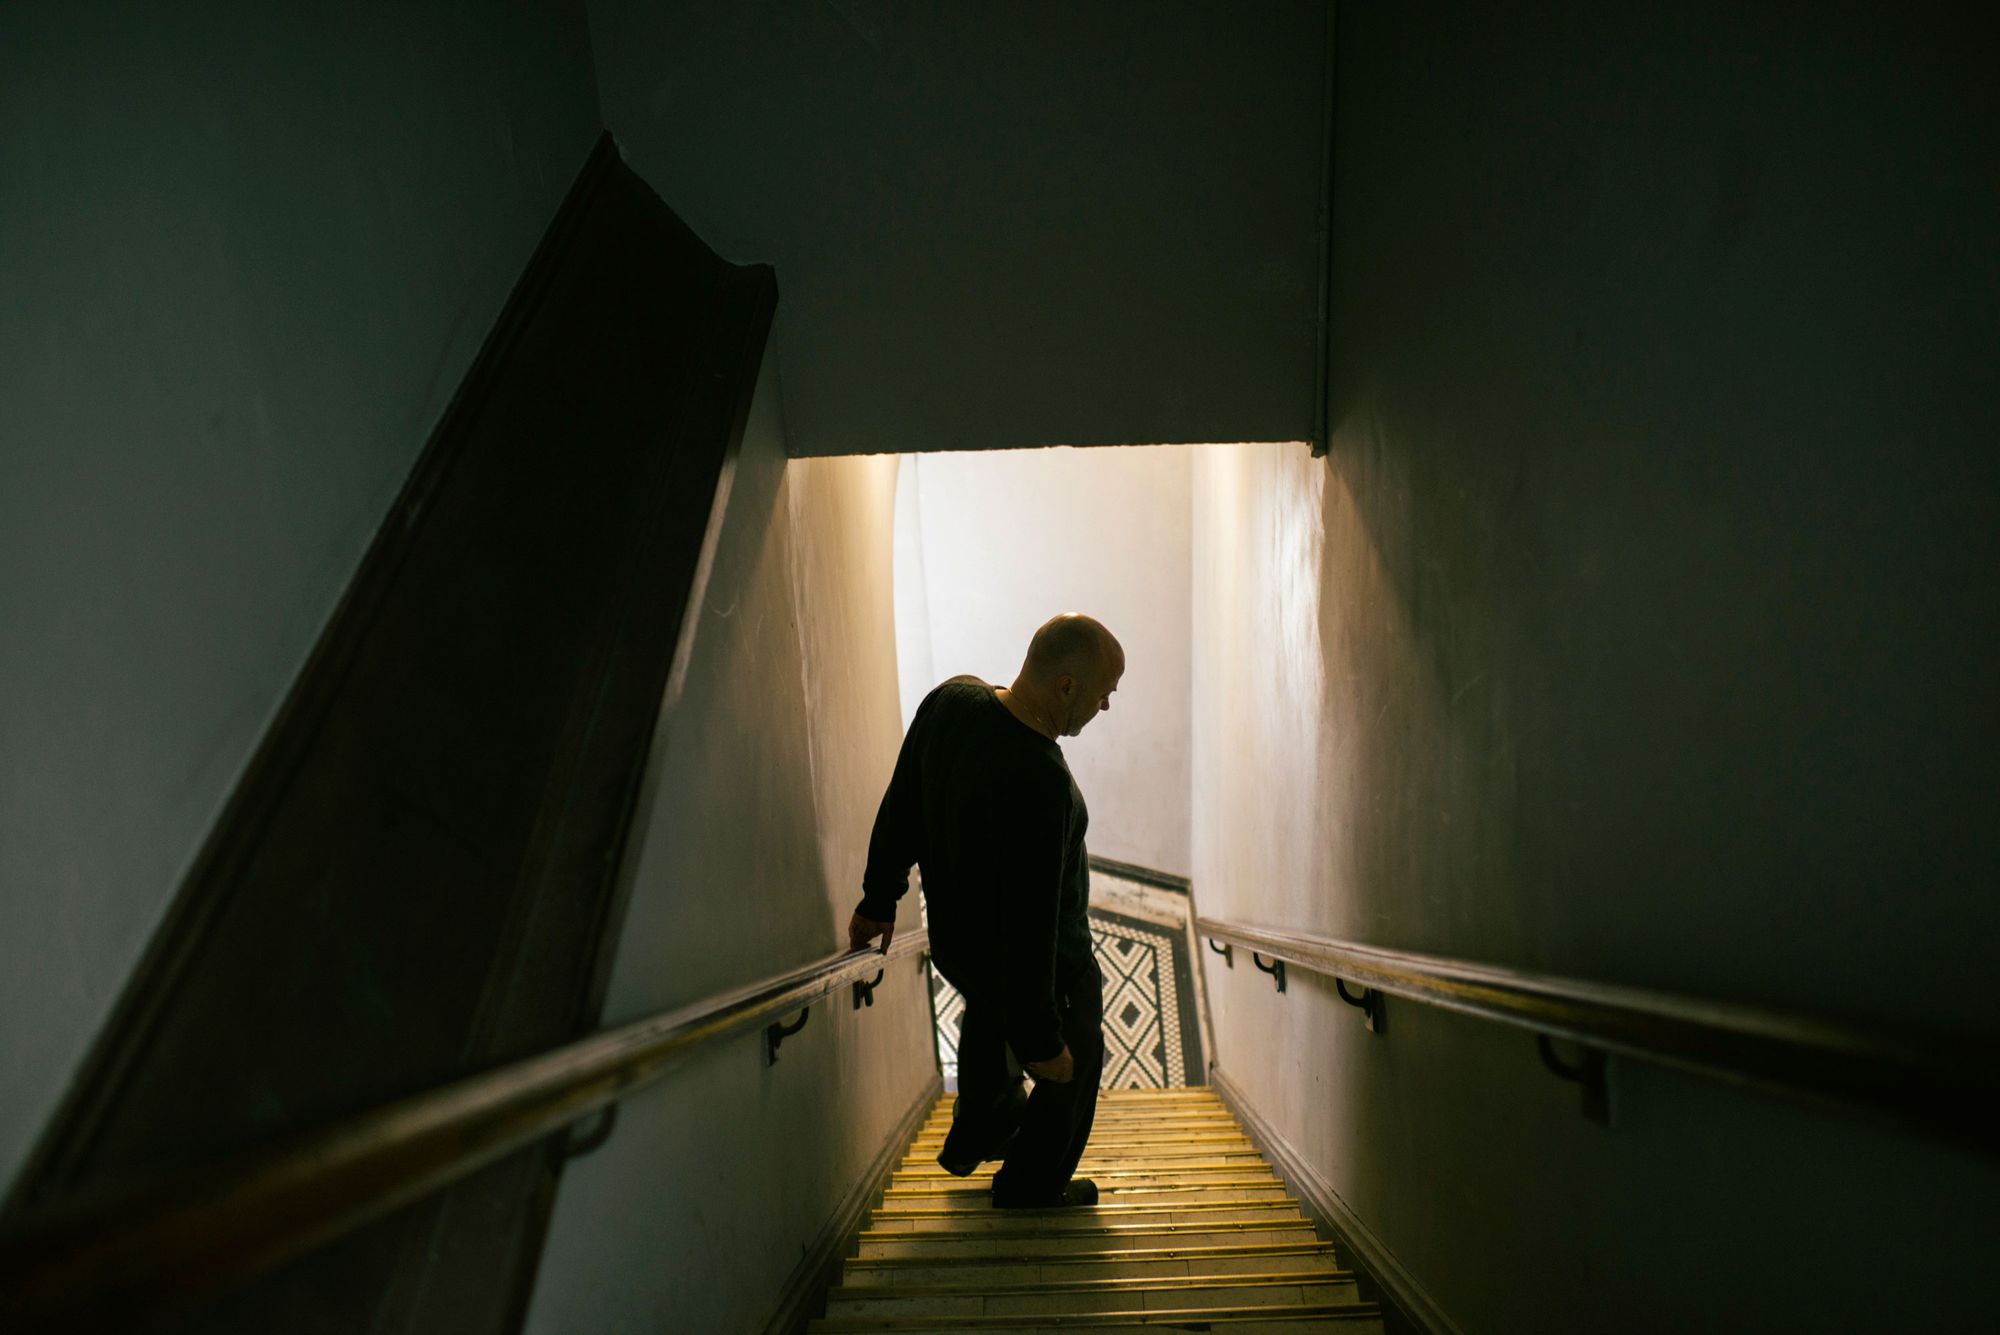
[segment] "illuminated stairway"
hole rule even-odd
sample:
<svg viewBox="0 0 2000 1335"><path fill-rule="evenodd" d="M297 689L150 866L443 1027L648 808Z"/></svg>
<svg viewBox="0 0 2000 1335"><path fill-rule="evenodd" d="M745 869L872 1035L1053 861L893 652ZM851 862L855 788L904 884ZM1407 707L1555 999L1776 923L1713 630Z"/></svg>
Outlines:
<svg viewBox="0 0 2000 1335"><path fill-rule="evenodd" d="M986 1193L995 1164L966 1180L948 1175L933 1162L951 1117L949 1095L932 1112L871 1216L814 1332L863 1332L1217 1329L1236 1335L1324 1330L1360 1335L1382 1331L1378 1306L1359 1301L1355 1285L1214 1093L1204 1089L1104 1093L1079 1174L1096 1180L1102 1195L1097 1207L1034 1211L992 1209Z"/></svg>

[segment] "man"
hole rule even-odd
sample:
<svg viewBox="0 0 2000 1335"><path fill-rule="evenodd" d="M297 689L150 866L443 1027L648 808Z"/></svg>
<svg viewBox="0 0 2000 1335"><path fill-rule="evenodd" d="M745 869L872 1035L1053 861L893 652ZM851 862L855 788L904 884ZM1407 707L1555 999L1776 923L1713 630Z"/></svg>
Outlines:
<svg viewBox="0 0 2000 1335"><path fill-rule="evenodd" d="M948 1172L968 1176L982 1160L1005 1158L992 1183L996 1207L1035 1207L1095 1203L1097 1187L1086 1178L1073 1178L1092 1124L1103 1060L1101 981L1088 924L1087 811L1056 740L1077 734L1109 704L1124 669L1124 651L1106 628L1089 617L1065 613L1038 629L1013 685L997 689L973 676L956 677L933 689L917 710L874 824L860 905L850 924L850 944L858 949L879 937L886 952L911 864L919 864L928 911L932 964L966 999L959 1044L959 1090L952 1128L937 1160ZM1020 1066L1036 1080L1031 1097L1021 1091Z"/></svg>

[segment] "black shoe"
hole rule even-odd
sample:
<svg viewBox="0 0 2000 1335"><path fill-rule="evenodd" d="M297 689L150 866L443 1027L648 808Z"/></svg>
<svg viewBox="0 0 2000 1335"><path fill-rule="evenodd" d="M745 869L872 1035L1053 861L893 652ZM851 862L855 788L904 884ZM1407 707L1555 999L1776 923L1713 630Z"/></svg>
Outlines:
<svg viewBox="0 0 2000 1335"><path fill-rule="evenodd" d="M1005 1195L995 1190L992 1203L995 1208L1047 1208L1095 1206L1099 1199L1099 1191L1093 1180L1082 1176L1070 1180L1055 1198L1019 1198Z"/></svg>
<svg viewBox="0 0 2000 1335"><path fill-rule="evenodd" d="M1000 1099L996 1107L984 1114L967 1113L961 1121L956 1108L952 1127L948 1132L936 1161L947 1173L962 1177L973 1174L982 1162L1003 1159L1017 1136L1020 1120L1029 1097L1017 1082ZM985 1127L990 1138L982 1146L975 1141L976 1127Z"/></svg>
<svg viewBox="0 0 2000 1335"><path fill-rule="evenodd" d="M935 1159L939 1166L954 1176L965 1177L977 1171L981 1163L988 1161L1002 1160L1018 1135L1018 1128L1009 1131L1000 1142L979 1153L978 1157L947 1157L958 1152L948 1144Z"/></svg>

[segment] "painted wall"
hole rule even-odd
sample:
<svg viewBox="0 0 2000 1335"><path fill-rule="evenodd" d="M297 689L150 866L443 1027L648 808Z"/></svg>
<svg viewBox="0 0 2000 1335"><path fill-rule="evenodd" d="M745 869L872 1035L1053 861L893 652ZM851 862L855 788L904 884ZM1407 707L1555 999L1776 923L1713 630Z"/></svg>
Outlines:
<svg viewBox="0 0 2000 1335"><path fill-rule="evenodd" d="M0 15L0 628L0 1172L11 1178L104 1015L600 128L583 6L550 0L534 5L375 4L306 13L286 6L7 5Z"/></svg>
<svg viewBox="0 0 2000 1335"><path fill-rule="evenodd" d="M1139 3L896 6L872 0L826 3L592 0L591 16L607 120L642 173L726 257L774 262L784 284L785 327L779 347L792 448L802 454L1049 445L1306 438L1314 419L1325 6L1317 0L1149 0Z"/></svg>
<svg viewBox="0 0 2000 1335"><path fill-rule="evenodd" d="M1330 459L1270 445L1205 453L1195 472L1194 879L1201 910L1219 916L1610 981L1995 1032L1989 944L2000 937L1992 664L2000 284L1995 96L1973 38L1938 14L1820 10L1809 30L1723 5L1640 12L1592 6L1341 6ZM2000 1203L2000 1170L1912 1139L1644 1068L1621 1066L1621 1124L1608 1132L1579 1119L1574 1090L1543 1073L1527 1036L1391 1000L1388 1036L1370 1036L1324 981L1297 975L1281 999L1255 971L1206 958L1220 1062L1448 1315L1467 1331L1973 1329L1983 1223Z"/></svg>
<svg viewBox="0 0 2000 1335"><path fill-rule="evenodd" d="M907 458L897 554L899 637L905 721L936 682L966 672L1000 685L1013 681L1035 629L1059 611L1088 612L1109 626L1127 651L1127 669L1109 711L1077 737L1062 739L1064 753L1091 812L1088 844L1093 853L1181 875L1189 868L1190 458L1194 449L1159 446L1088 450L1060 449Z"/></svg>
<svg viewBox="0 0 2000 1335"><path fill-rule="evenodd" d="M663 712L627 871L633 891L605 1018L610 1024L690 1003L792 969L840 949L859 888L871 823L900 746L890 563L896 460L886 457L787 461L774 377L766 359L682 696ZM536 1332L754 1331L771 1315L787 1277L936 1073L925 972L914 959L893 967L871 1008L855 1012L843 996L813 1010L808 1025L768 1067L756 1032L711 1047L659 1084L624 1102L613 1139L564 1175L527 1325Z"/></svg>

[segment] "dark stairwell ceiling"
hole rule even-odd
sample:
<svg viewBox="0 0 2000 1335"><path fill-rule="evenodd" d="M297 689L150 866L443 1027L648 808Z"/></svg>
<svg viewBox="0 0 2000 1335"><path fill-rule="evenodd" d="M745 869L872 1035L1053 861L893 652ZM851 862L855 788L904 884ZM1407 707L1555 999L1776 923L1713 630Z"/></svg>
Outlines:
<svg viewBox="0 0 2000 1335"><path fill-rule="evenodd" d="M866 0L819 4L600 1L590 11L604 114L631 162L710 243L732 259L774 262L783 294L777 341L789 438L796 454L1188 441L1306 439L1313 431L1326 10L1318 0L1082 6L1045 0L996 6L902 7Z"/></svg>

